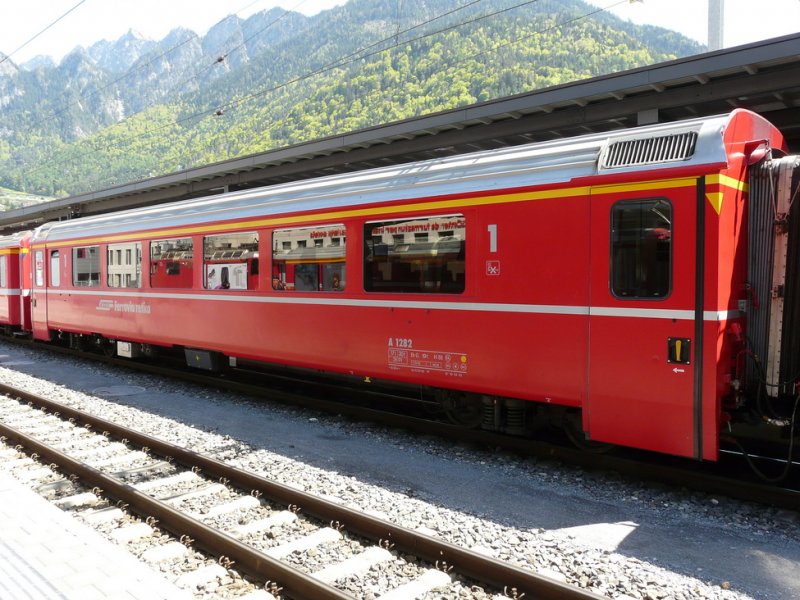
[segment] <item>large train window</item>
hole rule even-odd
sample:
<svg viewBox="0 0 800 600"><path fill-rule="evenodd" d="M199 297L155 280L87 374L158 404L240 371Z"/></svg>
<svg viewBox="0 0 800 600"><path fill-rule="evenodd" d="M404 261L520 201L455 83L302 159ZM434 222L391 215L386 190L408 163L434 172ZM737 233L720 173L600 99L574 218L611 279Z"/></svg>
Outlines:
<svg viewBox="0 0 800 600"><path fill-rule="evenodd" d="M465 219L462 214L365 223L364 231L364 283L366 291L410 293L463 293L465 286Z"/></svg>
<svg viewBox="0 0 800 600"><path fill-rule="evenodd" d="M107 283L109 287L120 288L141 288L141 269L142 255L140 242L121 244L109 244L107 248Z"/></svg>
<svg viewBox="0 0 800 600"><path fill-rule="evenodd" d="M258 250L258 234L254 232L244 232L210 236L204 237L204 286L208 289L236 289L241 290L257 288L259 255Z"/></svg>
<svg viewBox="0 0 800 600"><path fill-rule="evenodd" d="M191 288L193 284L193 242L191 238L175 238L177 239L155 240L150 242L150 285L154 288Z"/></svg>
<svg viewBox="0 0 800 600"><path fill-rule="evenodd" d="M77 247L72 249L72 263L73 285L81 287L94 287L100 285L100 257L99 246L90 246L86 247Z"/></svg>
<svg viewBox="0 0 800 600"><path fill-rule="evenodd" d="M345 257L346 235L345 226L341 224L274 230L272 238L272 288L276 290L303 291L325 291L334 292L343 291L345 287Z"/></svg>
<svg viewBox="0 0 800 600"><path fill-rule="evenodd" d="M613 205L611 215L611 290L615 296L627 299L663 299L670 294L672 253L671 245L672 225L672 205L665 199L655 199L620 201Z"/></svg>
<svg viewBox="0 0 800 600"><path fill-rule="evenodd" d="M3 254L0 258L0 288L8 288L7 263L7 256Z"/></svg>

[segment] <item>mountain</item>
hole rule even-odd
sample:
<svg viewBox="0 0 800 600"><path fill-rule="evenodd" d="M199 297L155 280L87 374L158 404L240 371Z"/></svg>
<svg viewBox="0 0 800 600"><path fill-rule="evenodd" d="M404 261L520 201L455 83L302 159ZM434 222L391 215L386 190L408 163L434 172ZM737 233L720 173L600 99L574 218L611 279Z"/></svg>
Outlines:
<svg viewBox="0 0 800 600"><path fill-rule="evenodd" d="M155 49L156 43L145 38L140 34L130 29L125 35L115 41L102 40L89 47L87 53L100 67L113 74L123 74L131 68L138 59Z"/></svg>
<svg viewBox="0 0 800 600"><path fill-rule="evenodd" d="M703 47L672 31L650 26L637 26L605 13L586 18L597 10L580 0L540 0L515 7L520 0L460 1L461 9L451 0L404 0L400 12L396 0L350 0L347 4L309 17L275 8L241 19L231 14L201 37L187 29L175 29L160 41L147 40L132 30L114 42L105 40L69 53L58 65L36 58L19 69L10 59L0 63L0 185L37 194L64 196L351 130L698 53Z"/></svg>
<svg viewBox="0 0 800 600"><path fill-rule="evenodd" d="M54 69L57 65L51 57L39 55L20 65L20 68L29 71L33 71L39 68L48 69Z"/></svg>
<svg viewBox="0 0 800 600"><path fill-rule="evenodd" d="M42 203L52 199L52 198L41 196L36 196L10 190L0 187L0 211L12 210Z"/></svg>

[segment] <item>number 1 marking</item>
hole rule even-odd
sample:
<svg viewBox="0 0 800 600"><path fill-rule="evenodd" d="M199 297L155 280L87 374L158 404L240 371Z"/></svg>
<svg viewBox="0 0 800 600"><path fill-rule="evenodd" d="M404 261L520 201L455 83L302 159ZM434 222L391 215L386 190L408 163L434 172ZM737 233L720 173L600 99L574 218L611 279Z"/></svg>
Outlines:
<svg viewBox="0 0 800 600"><path fill-rule="evenodd" d="M486 227L489 233L490 244L489 242L489 250L492 254L497 252L497 224L490 224Z"/></svg>

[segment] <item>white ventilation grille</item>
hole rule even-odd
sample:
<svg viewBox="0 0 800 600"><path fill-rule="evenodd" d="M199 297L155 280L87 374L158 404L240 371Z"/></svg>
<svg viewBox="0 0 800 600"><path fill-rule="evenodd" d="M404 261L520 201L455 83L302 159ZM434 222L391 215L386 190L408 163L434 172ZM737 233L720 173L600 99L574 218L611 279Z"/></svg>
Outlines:
<svg viewBox="0 0 800 600"><path fill-rule="evenodd" d="M696 131L692 131L657 137L632 139L616 141L609 144L602 156L600 166L605 169L653 164L665 162L687 160L694 154L698 135Z"/></svg>

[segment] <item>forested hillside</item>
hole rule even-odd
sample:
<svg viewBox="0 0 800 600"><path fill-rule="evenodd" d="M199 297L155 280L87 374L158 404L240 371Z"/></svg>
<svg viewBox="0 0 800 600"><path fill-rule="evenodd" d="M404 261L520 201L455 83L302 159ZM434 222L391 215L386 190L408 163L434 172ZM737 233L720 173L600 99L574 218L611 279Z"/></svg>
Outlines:
<svg viewBox="0 0 800 600"><path fill-rule="evenodd" d="M659 28L633 26L578 0L351 0L345 5L310 18L275 8L243 20L231 15L201 38L188 30L176 30L159 42L143 40L132 33L114 42L101 42L68 55L58 66L41 59L19 67L9 60L0 64L0 186L37 194L69 195L343 132L697 53L703 48L676 33Z"/></svg>

